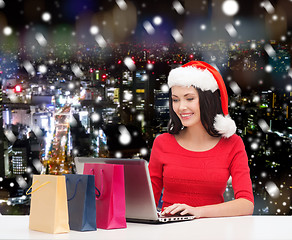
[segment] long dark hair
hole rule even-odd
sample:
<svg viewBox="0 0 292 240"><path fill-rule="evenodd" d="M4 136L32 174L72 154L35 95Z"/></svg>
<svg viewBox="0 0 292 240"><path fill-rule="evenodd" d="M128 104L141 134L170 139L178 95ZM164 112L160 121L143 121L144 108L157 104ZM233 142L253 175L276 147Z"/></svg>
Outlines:
<svg viewBox="0 0 292 240"><path fill-rule="evenodd" d="M223 113L221 105L220 94L219 90L216 90L213 94L210 90L206 91L202 91L200 88L194 88L197 90L199 98L200 112L201 120L202 124L210 136L218 137L222 135L215 129L213 125L214 123L214 119L217 114L221 114ZM169 108L170 120L168 126L168 132L171 134L177 134L183 127L183 126L179 118L173 109L172 98L172 92L170 87L169 94Z"/></svg>

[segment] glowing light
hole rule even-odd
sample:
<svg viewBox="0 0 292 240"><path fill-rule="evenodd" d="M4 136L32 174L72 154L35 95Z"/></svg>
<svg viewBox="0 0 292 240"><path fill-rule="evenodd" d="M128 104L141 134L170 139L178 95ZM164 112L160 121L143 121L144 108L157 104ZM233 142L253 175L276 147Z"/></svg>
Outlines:
<svg viewBox="0 0 292 240"><path fill-rule="evenodd" d="M136 67L133 60L131 60L133 59L129 57L125 57L124 62L124 63L129 69L129 70L133 71L137 68Z"/></svg>
<svg viewBox="0 0 292 240"><path fill-rule="evenodd" d="M254 42L252 42L250 46L252 48L250 49L255 49L256 47L256 43Z"/></svg>
<svg viewBox="0 0 292 240"><path fill-rule="evenodd" d="M97 34L95 38L96 41L101 48L103 48L107 46L107 43L103 36L99 34Z"/></svg>
<svg viewBox="0 0 292 240"><path fill-rule="evenodd" d="M44 12L42 15L42 20L46 22L50 21L51 19L51 14L47 12Z"/></svg>
<svg viewBox="0 0 292 240"><path fill-rule="evenodd" d="M266 0L266 1L261 2L260 6L265 8L268 13L270 14L274 13L275 10L273 6L270 2L271 1Z"/></svg>
<svg viewBox="0 0 292 240"><path fill-rule="evenodd" d="M41 65L38 67L38 71L42 74L45 74L47 71L47 67L45 65Z"/></svg>
<svg viewBox="0 0 292 240"><path fill-rule="evenodd" d="M153 23L158 26L159 25L163 24L162 23L162 18L159 16L155 16L153 19Z"/></svg>
<svg viewBox="0 0 292 240"><path fill-rule="evenodd" d="M93 113L91 116L91 120L94 122L98 122L100 119L100 115L97 113Z"/></svg>
<svg viewBox="0 0 292 240"><path fill-rule="evenodd" d="M206 31L206 27L207 28L205 24L202 24L200 27L200 29L204 31L205 29Z"/></svg>
<svg viewBox="0 0 292 240"><path fill-rule="evenodd" d="M116 0L117 5L118 5L121 10L126 10L127 8L127 3L123 0Z"/></svg>
<svg viewBox="0 0 292 240"><path fill-rule="evenodd" d="M236 22L235 20L235 25L238 26L242 25L241 24L241 23L238 19Z"/></svg>
<svg viewBox="0 0 292 240"><path fill-rule="evenodd" d="M33 66L30 62L26 60L27 61L24 61L23 65L27 72L33 76L35 75L35 71Z"/></svg>
<svg viewBox="0 0 292 240"><path fill-rule="evenodd" d="M271 65L267 65L266 64L265 71L269 73L273 71L271 70L273 70Z"/></svg>
<svg viewBox="0 0 292 240"><path fill-rule="evenodd" d="M11 27L7 26L5 28L4 26L3 33L4 35L9 36L13 33L11 32L13 32Z"/></svg>
<svg viewBox="0 0 292 240"><path fill-rule="evenodd" d="M262 172L261 174L261 178L262 176L263 178L267 177L267 173L266 172Z"/></svg>
<svg viewBox="0 0 292 240"><path fill-rule="evenodd" d="M257 150L259 146L258 147L258 143L255 142L251 144L251 149L253 150Z"/></svg>
<svg viewBox="0 0 292 240"><path fill-rule="evenodd" d="M268 125L264 119L260 119L258 122L259 125L263 132L268 132L270 129L269 125Z"/></svg>
<svg viewBox="0 0 292 240"><path fill-rule="evenodd" d="M260 101L260 97L257 95L256 94L253 98L253 102L259 103Z"/></svg>
<svg viewBox="0 0 292 240"><path fill-rule="evenodd" d="M231 37L236 37L237 35L237 31L236 30L232 24L226 24L225 27L226 30Z"/></svg>
<svg viewBox="0 0 292 240"><path fill-rule="evenodd" d="M281 146L281 140L280 142L279 140L275 142L276 147L277 146Z"/></svg>
<svg viewBox="0 0 292 240"><path fill-rule="evenodd" d="M20 85L16 85L14 89L15 89L15 92L21 92L22 91L22 87Z"/></svg>
<svg viewBox="0 0 292 240"><path fill-rule="evenodd" d="M96 26L91 26L90 31L91 34L94 35L98 34L99 32L99 28Z"/></svg>
<svg viewBox="0 0 292 240"><path fill-rule="evenodd" d="M2 0L0 0L0 8L4 8L5 6L5 2Z"/></svg>
<svg viewBox="0 0 292 240"><path fill-rule="evenodd" d="M230 84L230 87L235 94L240 94L241 92L241 90L239 86L236 82L232 81Z"/></svg>
<svg viewBox="0 0 292 240"><path fill-rule="evenodd" d="M149 35L153 35L155 32L155 30L151 23L149 21L145 21L143 24L143 26L146 31Z"/></svg>
<svg viewBox="0 0 292 240"><path fill-rule="evenodd" d="M177 12L179 14L183 14L185 10L184 9L184 8L180 2L178 1L174 1L173 3L173 7Z"/></svg>
<svg viewBox="0 0 292 240"><path fill-rule="evenodd" d="M77 155L79 151L77 150L79 149L73 149L73 155Z"/></svg>
<svg viewBox="0 0 292 240"><path fill-rule="evenodd" d="M115 153L115 157L117 158L121 158L122 157L122 153L118 151L118 152Z"/></svg>
<svg viewBox="0 0 292 240"><path fill-rule="evenodd" d="M153 69L153 64L150 63L146 65L146 68L149 70Z"/></svg>
<svg viewBox="0 0 292 240"><path fill-rule="evenodd" d="M276 53L274 49L270 44L266 44L264 47L264 48L266 52L269 56L269 57L273 57L277 54Z"/></svg>
<svg viewBox="0 0 292 240"><path fill-rule="evenodd" d="M274 14L272 17L273 22L274 21L277 21L278 19L278 15Z"/></svg>
<svg viewBox="0 0 292 240"><path fill-rule="evenodd" d="M122 145L128 145L131 141L131 136L129 132L125 126L120 126L119 129L120 132L119 141Z"/></svg>
<svg viewBox="0 0 292 240"><path fill-rule="evenodd" d="M183 37L180 32L176 29L173 29L171 32L172 37L174 38L176 42L180 43L183 42Z"/></svg>
<svg viewBox="0 0 292 240"><path fill-rule="evenodd" d="M137 114L137 119L138 121L142 121L144 119L144 115L143 114L139 114L138 116Z"/></svg>
<svg viewBox="0 0 292 240"><path fill-rule="evenodd" d="M163 84L161 87L161 91L164 93L168 93L169 89L168 85L167 84Z"/></svg>
<svg viewBox="0 0 292 240"><path fill-rule="evenodd" d="M292 85L287 85L286 87L286 91L291 92L292 90Z"/></svg>
<svg viewBox="0 0 292 240"><path fill-rule="evenodd" d="M68 87L70 90L74 89L75 86L74 83L70 83L69 82Z"/></svg>
<svg viewBox="0 0 292 240"><path fill-rule="evenodd" d="M266 190L272 198L276 198L280 196L280 192L279 189L275 183L271 181L270 181L266 183L265 188Z"/></svg>
<svg viewBox="0 0 292 240"><path fill-rule="evenodd" d="M71 69L77 78L78 77L82 77L83 76L83 72L82 71L78 65L74 63L74 64L71 65Z"/></svg>
<svg viewBox="0 0 292 240"><path fill-rule="evenodd" d="M234 0L228 0L224 1L222 5L222 9L223 13L227 15L228 16L233 16L238 12L239 8L238 2Z"/></svg>
<svg viewBox="0 0 292 240"><path fill-rule="evenodd" d="M142 148L140 151L141 155L143 155L143 156L147 155L148 151L146 148Z"/></svg>
<svg viewBox="0 0 292 240"><path fill-rule="evenodd" d="M124 93L124 99L128 101L132 100L133 96L130 92L126 91Z"/></svg>

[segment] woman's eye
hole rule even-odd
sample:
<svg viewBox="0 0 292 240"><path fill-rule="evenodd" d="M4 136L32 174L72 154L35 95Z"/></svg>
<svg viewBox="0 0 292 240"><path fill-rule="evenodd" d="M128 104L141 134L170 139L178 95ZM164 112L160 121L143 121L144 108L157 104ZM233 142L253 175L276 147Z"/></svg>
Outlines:
<svg viewBox="0 0 292 240"><path fill-rule="evenodd" d="M176 99L172 99L173 102L178 102L180 100Z"/></svg>
<svg viewBox="0 0 292 240"><path fill-rule="evenodd" d="M187 98L188 101L190 101L194 100L194 98Z"/></svg>

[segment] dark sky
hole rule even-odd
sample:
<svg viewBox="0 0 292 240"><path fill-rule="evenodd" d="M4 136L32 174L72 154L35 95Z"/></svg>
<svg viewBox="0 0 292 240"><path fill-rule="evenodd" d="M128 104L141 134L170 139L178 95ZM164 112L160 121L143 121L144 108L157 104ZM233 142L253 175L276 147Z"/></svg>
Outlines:
<svg viewBox="0 0 292 240"><path fill-rule="evenodd" d="M221 38L234 41L252 39L274 39L278 40L283 36L288 34L292 25L292 16L290 13L292 9L292 1L286 0L255 1L249 0L166 0L138 0L134 1L122 0L5 0L0 0L0 36L2 33L2 29L6 26L12 27L13 31L20 34L24 30L35 30L36 27L42 27L51 31L57 26L66 24L71 26L73 30L83 29L82 34L89 29L90 25L97 25L104 36L113 41L122 41L135 35L139 39L144 39L148 37L153 40L161 40L171 37L171 30L176 29L184 35L184 40L197 41L212 41ZM221 9L222 3L228 1L236 1L239 5L239 10L237 14L233 16L226 16ZM232 38L226 31L225 27L227 23L232 24L235 28L237 32L237 36ZM150 34L146 32L143 24L146 20L156 29L155 34ZM184 8L184 13L177 13L172 4L176 2L181 3ZM153 18L156 16L161 16L164 22L159 26L153 26ZM273 12L267 12L269 11L260 5L264 2L269 2L273 8ZM47 11L51 16L51 20L46 22L42 20L42 14ZM122 10L118 7L118 3L127 3L128 10ZM203 26L207 29L202 30Z"/></svg>

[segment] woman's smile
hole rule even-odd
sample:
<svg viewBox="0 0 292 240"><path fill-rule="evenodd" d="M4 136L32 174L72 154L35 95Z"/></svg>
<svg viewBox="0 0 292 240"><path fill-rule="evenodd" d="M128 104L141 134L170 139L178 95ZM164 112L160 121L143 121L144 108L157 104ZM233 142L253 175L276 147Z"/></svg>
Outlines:
<svg viewBox="0 0 292 240"><path fill-rule="evenodd" d="M181 119L183 120L187 120L191 118L194 114L192 113L184 113L180 114Z"/></svg>
<svg viewBox="0 0 292 240"><path fill-rule="evenodd" d="M173 86L172 89L172 103L174 112L175 112L181 121L183 126L188 127L193 126L201 123L200 117L200 113L199 98L197 90L193 87Z"/></svg>

